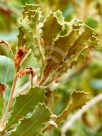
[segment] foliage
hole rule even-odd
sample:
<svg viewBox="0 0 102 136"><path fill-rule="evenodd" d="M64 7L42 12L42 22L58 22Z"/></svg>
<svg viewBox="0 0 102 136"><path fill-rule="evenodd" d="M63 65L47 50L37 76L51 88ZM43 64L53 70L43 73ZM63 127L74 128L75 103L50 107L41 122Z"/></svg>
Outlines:
<svg viewBox="0 0 102 136"><path fill-rule="evenodd" d="M102 28L101 22L102 18L101 8L102 4L100 0L91 2L90 0L78 1L63 0L63 2L59 0L35 0L32 2L31 0L11 1L2 0L0 3L0 26L1 24L0 31L1 31L0 38L0 134L4 136L16 136L20 135L25 136L45 136L49 135L54 136L61 135L61 127L67 117L85 105L88 99L99 93L102 89L101 62L102 41L99 42L98 37L102 36L100 29ZM72 136L76 135L83 136L93 135L100 136L102 127L101 122L102 117L101 104L84 114L80 121L76 122L70 130L65 134ZM98 126L100 126L96 129L93 127ZM8 26L8 17L10 25ZM92 12L88 9L92 8ZM93 133L91 130L95 129ZM10 35L12 32L14 35ZM96 109L98 113L96 114ZM81 8L82 5L83 11Z"/></svg>

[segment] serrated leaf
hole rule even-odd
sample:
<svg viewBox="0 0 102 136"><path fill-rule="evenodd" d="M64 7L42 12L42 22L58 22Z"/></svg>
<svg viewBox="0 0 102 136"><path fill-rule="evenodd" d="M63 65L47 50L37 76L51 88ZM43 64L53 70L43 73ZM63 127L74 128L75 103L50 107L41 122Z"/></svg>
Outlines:
<svg viewBox="0 0 102 136"><path fill-rule="evenodd" d="M31 45L32 41L34 41L33 36L36 35L36 26L39 20L39 13L40 15L39 11L40 13L38 6L36 5L27 4L24 6L23 15L23 16L19 23L19 27L18 42L18 47L21 47L26 45L27 49L28 48L32 46L29 46L29 41Z"/></svg>
<svg viewBox="0 0 102 136"><path fill-rule="evenodd" d="M70 26L68 26L68 22L66 22L64 17L62 11L58 10L55 12L54 13L55 17L56 17L58 22L62 27L62 29L60 33L60 36L64 36L67 35L70 28Z"/></svg>
<svg viewBox="0 0 102 136"><path fill-rule="evenodd" d="M9 84L12 83L14 74L15 69L14 71L14 64L11 59L5 56L1 56L0 54L0 82L5 84Z"/></svg>
<svg viewBox="0 0 102 136"><path fill-rule="evenodd" d="M82 91L75 91L71 94L70 99L68 106L58 117L56 121L56 122L60 122L61 120L66 118L69 114L76 110L80 108L87 102L88 98L88 94L86 92Z"/></svg>
<svg viewBox="0 0 102 136"><path fill-rule="evenodd" d="M32 53L39 63L39 66L40 68L44 66L44 56L43 49L40 44L40 34L41 32L40 27L41 27L40 25L43 19L42 12L38 6L39 5L27 4L26 4L24 8L23 15L23 16L19 23L19 30L18 41L18 45L17 43L18 47L24 46L22 47L26 46L27 49L32 51ZM33 61L36 59L32 60Z"/></svg>
<svg viewBox="0 0 102 136"><path fill-rule="evenodd" d="M61 11L59 10L54 13L57 18L57 19L59 23L59 24L63 25L65 23L64 18Z"/></svg>
<svg viewBox="0 0 102 136"><path fill-rule="evenodd" d="M57 17L53 14L55 13L51 13L47 18L45 22L44 21L44 25L42 29L43 33L43 36L42 37L44 41L45 55L48 55L49 52L51 52L54 42L54 41L57 37L57 35L58 37L62 29L62 27L58 22Z"/></svg>
<svg viewBox="0 0 102 136"><path fill-rule="evenodd" d="M25 136L37 136L40 132L41 134L42 124L43 123L44 123L50 119L50 115L51 115L50 111L48 110L44 104L39 104L35 109L31 117L29 118L23 118L25 119L21 120L21 123L17 126L16 130L9 135L10 136L20 136L18 135Z"/></svg>
<svg viewBox="0 0 102 136"><path fill-rule="evenodd" d="M18 119L20 119L26 116L29 112L33 112L33 111L35 107L39 102L43 102L45 97L44 94L45 96L45 92L42 88L36 87L34 88L30 88L29 91L28 91L24 94L22 94L17 97L16 96L16 100L14 104L13 109L11 112L10 118L9 118L6 126L7 126L8 129L13 123L17 123Z"/></svg>
<svg viewBox="0 0 102 136"><path fill-rule="evenodd" d="M76 19L70 22L65 22L61 12L59 11L53 12L52 11L46 19L45 17L45 22L42 21L44 17L43 18L42 12L39 7L38 5L31 5L29 4L24 6L23 17L20 22L20 28L21 38L19 33L19 37L18 41L20 40L21 42L21 46L26 46L27 48L32 50L32 52L37 59L39 63L40 71L40 76L41 80L40 81L40 85L47 85L60 76L68 69L75 65L81 60L83 60L88 56L89 52L93 47L96 43L96 37L93 33L93 30L84 24L83 25L82 21ZM43 47L42 44L42 39L43 41ZM44 53L44 49L45 51L45 56ZM42 33L42 37L41 39L41 35ZM24 45L22 45L23 42Z"/></svg>
<svg viewBox="0 0 102 136"><path fill-rule="evenodd" d="M72 111L76 110L76 109L80 108L85 104L88 99L88 93L87 93L83 91L74 91L71 96L69 105L69 109Z"/></svg>
<svg viewBox="0 0 102 136"><path fill-rule="evenodd" d="M39 8L38 4L25 4L24 8L22 9L24 9L23 12L23 14L24 18L27 14L28 15L30 19L31 15L35 14L34 13L34 11L35 11Z"/></svg>
<svg viewBox="0 0 102 136"><path fill-rule="evenodd" d="M44 72L43 78L41 83L45 82L44 83L43 85L45 85L49 83L54 80L54 79L58 77L69 68L70 68L74 65L78 63L80 59L84 60L86 56L88 55L90 50L93 48L96 43L95 41L97 41L92 29L85 25L81 22L78 20L76 20L71 23L73 24L70 24L70 30L68 34L64 36L60 36L55 42L53 46L52 52L49 55L47 59L46 66ZM91 39L93 38L94 40ZM83 55L83 59L82 57ZM86 53L87 51L87 54Z"/></svg>

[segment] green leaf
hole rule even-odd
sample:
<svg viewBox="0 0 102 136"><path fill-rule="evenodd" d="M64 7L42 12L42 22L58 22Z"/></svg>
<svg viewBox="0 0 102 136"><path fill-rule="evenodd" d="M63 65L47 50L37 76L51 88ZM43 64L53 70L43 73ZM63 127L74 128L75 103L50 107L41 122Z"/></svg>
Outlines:
<svg viewBox="0 0 102 136"><path fill-rule="evenodd" d="M98 21L92 18L88 18L86 21L86 25L87 25L94 29L98 27Z"/></svg>
<svg viewBox="0 0 102 136"><path fill-rule="evenodd" d="M69 103L65 110L58 116L56 122L58 123L64 119L69 115L71 115L69 114L76 110L80 108L87 102L88 98L88 94L86 92L82 91L75 91L71 94Z"/></svg>
<svg viewBox="0 0 102 136"><path fill-rule="evenodd" d="M51 113L50 112L44 104L39 104L35 109L31 117L27 118L23 118L25 119L21 120L21 123L17 126L16 130L9 135L10 136L20 136L18 135L25 136L39 136L37 135L41 132L42 126L42 124L49 120L50 118Z"/></svg>
<svg viewBox="0 0 102 136"><path fill-rule="evenodd" d="M84 60L88 55L90 50L93 49L94 45L96 45L96 40L97 42L95 35L93 34L93 30L84 24L79 20L74 20L69 24L68 24L70 27L70 29L67 35L63 36L60 36L54 43L53 48L47 59L46 64L45 70L44 71L43 80L44 84L42 85L47 85L47 84L52 82L54 79L58 77L62 74L68 69L79 62L79 60Z"/></svg>
<svg viewBox="0 0 102 136"><path fill-rule="evenodd" d="M9 84L12 83L14 75L14 64L11 59L5 56L1 56L0 54L0 82L5 84Z"/></svg>
<svg viewBox="0 0 102 136"><path fill-rule="evenodd" d="M23 16L19 23L19 27L18 42L18 47L25 46L26 44L26 48L30 49L28 48L34 49L35 43L38 35L37 34L39 30L37 30L37 25L38 27L40 22L41 23L43 16L42 17L42 12L38 6L39 5L35 5L31 4L33 5L29 4L26 4L24 8L23 15ZM40 35L40 32L39 33Z"/></svg>
<svg viewBox="0 0 102 136"><path fill-rule="evenodd" d="M32 53L39 63L39 67L43 67L44 65L44 56L43 49L40 44L40 40L41 28L40 24L44 21L43 20L42 12L38 6L39 5L28 4L26 5L25 5L23 13L23 18L20 20L19 25L18 43L17 44L18 47L22 47L23 46L24 48L25 44L27 49L32 51ZM36 59L32 60L32 61L36 61L34 60Z"/></svg>
<svg viewBox="0 0 102 136"><path fill-rule="evenodd" d="M43 102L45 97L44 94L45 96L45 92L42 88L36 87L34 88L29 88L31 89L24 94L22 94L17 97L16 96L16 100L13 107L13 111L11 112L10 119L9 117L6 127L7 125L7 128L11 126L12 124L17 122L18 120L19 119L25 117L29 112L33 112L33 111L35 107L39 102Z"/></svg>
<svg viewBox="0 0 102 136"><path fill-rule="evenodd" d="M69 29L68 22L66 22L64 17L63 16L62 12L59 10L55 12L54 13L55 17L56 17L59 24L62 25L62 29L60 33L60 36L65 36L68 32L70 28Z"/></svg>
<svg viewBox="0 0 102 136"><path fill-rule="evenodd" d="M61 11L59 10L54 13L57 19L59 24L63 25L65 23L64 18Z"/></svg>
<svg viewBox="0 0 102 136"><path fill-rule="evenodd" d="M29 51L29 52L23 61L21 65L22 65L22 69L26 69L28 67L38 68L39 65L38 64L37 60L32 53L32 51Z"/></svg>
<svg viewBox="0 0 102 136"><path fill-rule="evenodd" d="M87 93L83 91L74 91L71 96L69 104L69 110L72 111L73 111L80 108L86 103L89 98L88 97L88 93Z"/></svg>
<svg viewBox="0 0 102 136"><path fill-rule="evenodd" d="M57 18L54 14L55 13L51 13L46 19L46 22L45 20L44 25L42 29L43 33L43 36L42 37L44 41L45 55L48 55L49 52L51 52L54 42L54 41L59 35L62 29L62 27L59 23L58 19Z"/></svg>

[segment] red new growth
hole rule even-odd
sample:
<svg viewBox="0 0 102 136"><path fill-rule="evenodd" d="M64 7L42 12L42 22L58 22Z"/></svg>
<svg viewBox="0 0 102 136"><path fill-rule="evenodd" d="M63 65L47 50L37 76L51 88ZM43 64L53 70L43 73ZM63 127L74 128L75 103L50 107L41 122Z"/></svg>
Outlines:
<svg viewBox="0 0 102 136"><path fill-rule="evenodd" d="M0 83L0 96L2 96L4 91L5 91L6 85L2 83Z"/></svg>
<svg viewBox="0 0 102 136"><path fill-rule="evenodd" d="M24 48L19 48L19 49L16 56L15 57L15 62L14 60L15 64L16 69L18 69L20 65L22 60L27 52L28 51Z"/></svg>

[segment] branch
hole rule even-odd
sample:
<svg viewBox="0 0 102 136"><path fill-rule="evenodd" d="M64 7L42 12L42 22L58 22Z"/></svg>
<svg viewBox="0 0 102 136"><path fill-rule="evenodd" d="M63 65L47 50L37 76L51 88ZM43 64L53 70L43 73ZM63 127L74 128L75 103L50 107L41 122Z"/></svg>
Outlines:
<svg viewBox="0 0 102 136"><path fill-rule="evenodd" d="M7 116L8 113L11 105L14 92L17 79L17 76L15 74L13 82L11 89L9 100L4 114L2 118L2 121L0 125L0 131L3 131L5 128L5 123Z"/></svg>
<svg viewBox="0 0 102 136"><path fill-rule="evenodd" d="M89 109L91 109L89 108L93 106L100 101L102 101L102 94L100 94L98 95L92 99L87 102L87 104L82 107L83 108L79 110L68 119L63 125L61 129L61 133L62 135L60 136L65 136L66 131L71 127L76 120L80 118L83 114L84 113Z"/></svg>

